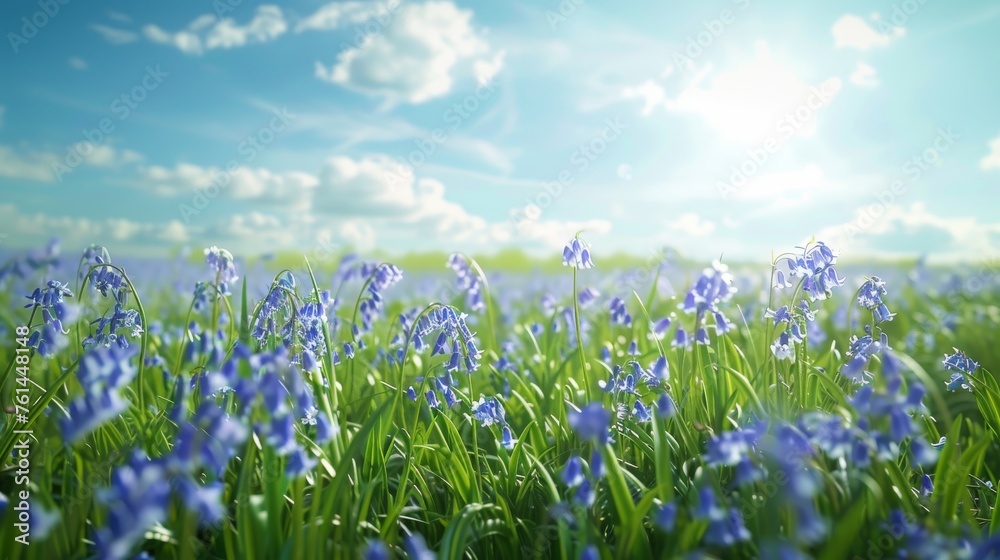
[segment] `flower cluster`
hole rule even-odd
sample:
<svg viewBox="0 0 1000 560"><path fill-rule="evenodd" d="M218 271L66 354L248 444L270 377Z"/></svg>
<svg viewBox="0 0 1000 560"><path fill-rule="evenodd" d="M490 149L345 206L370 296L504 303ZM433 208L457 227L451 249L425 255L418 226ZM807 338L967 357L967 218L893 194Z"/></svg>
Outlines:
<svg viewBox="0 0 1000 560"><path fill-rule="evenodd" d="M128 384L136 375L136 367L132 364L133 352L118 346L92 348L82 358L76 374L84 393L69 404L67 416L61 420L62 437L68 443L72 443L86 436L105 423L115 418L128 409L129 403L120 394L120 390Z"/></svg>
<svg viewBox="0 0 1000 560"><path fill-rule="evenodd" d="M953 349L954 353L950 355L946 355L943 363L945 367L953 372L950 379L946 384L948 390L952 392L959 388L971 391L972 387L967 378L977 370L979 364L967 357L965 353L957 349Z"/></svg>
<svg viewBox="0 0 1000 560"><path fill-rule="evenodd" d="M876 323L892 320L895 314L890 312L881 298L887 294L884 282L877 276L873 276L865 281L858 293L857 300L858 304L864 308L872 311Z"/></svg>
<svg viewBox="0 0 1000 560"><path fill-rule="evenodd" d="M394 265L386 263L376 265L366 263L362 265L360 273L362 277L368 278L367 291L369 295L360 301L359 310L361 316L362 330L366 332L370 331L374 321L379 315L382 305L382 295L384 291L401 280L403 276L401 270Z"/></svg>
<svg viewBox="0 0 1000 560"><path fill-rule="evenodd" d="M290 302L294 297L296 286L296 280L290 272L286 271L278 275L265 296L258 305L253 324L251 335L256 341L259 347L263 347L271 337L278 334L278 323L283 315L291 314L292 307Z"/></svg>
<svg viewBox="0 0 1000 560"><path fill-rule="evenodd" d="M707 343L708 335L705 329L707 313L712 315L712 324L720 335L729 332L734 326L721 311L719 305L730 300L738 289L732 285L733 279L726 265L716 261L710 268L706 268L687 294L684 300L678 307L687 313L695 315L698 327L695 336L699 342Z"/></svg>
<svg viewBox="0 0 1000 560"><path fill-rule="evenodd" d="M616 296L610 301L609 308L612 323L629 327L632 323L632 316L628 313L625 302L624 300Z"/></svg>
<svg viewBox="0 0 1000 560"><path fill-rule="evenodd" d="M472 404L472 413L474 418L481 422L481 427L487 427L493 425L498 425L501 429L501 444L508 450L512 449L517 440L513 438L513 435L506 419L505 411L501 403L497 398L481 396L479 401Z"/></svg>
<svg viewBox="0 0 1000 560"><path fill-rule="evenodd" d="M485 302L483 297L482 284L479 275L471 267L469 262L464 255L456 253L449 256L447 264L455 273L457 277L457 286L466 296L466 307L473 312L482 311L485 307Z"/></svg>
<svg viewBox="0 0 1000 560"><path fill-rule="evenodd" d="M431 350L431 355L450 354L450 357L444 368L448 372L456 371L463 366L466 373L471 374L479 368L478 360L481 356L474 333L469 329L466 321L467 315L450 306L445 305L435 307L419 319L414 326L412 340L415 350L420 351L427 347L425 338L436 332L438 333Z"/></svg>
<svg viewBox="0 0 1000 560"><path fill-rule="evenodd" d="M36 288L30 295L26 296L31 302L25 305L25 308L33 308L33 312L41 309L43 322L39 329L34 331L29 338L27 345L35 350L45 358L50 358L67 345L67 341L65 336L68 332L64 325L75 320L77 313L76 308L65 302L63 298L72 298L73 294L65 285L57 281L49 281L44 289Z"/></svg>
<svg viewBox="0 0 1000 560"><path fill-rule="evenodd" d="M823 242L814 242L800 248L801 253L791 255L778 260L787 266L789 278L801 278L801 288L808 296L811 301L827 299L832 295L832 289L844 284L845 280L839 276L834 267L838 257L837 253ZM791 287L792 283L786 280L784 270L776 270L774 287L779 289Z"/></svg>
<svg viewBox="0 0 1000 560"><path fill-rule="evenodd" d="M590 507L594 502L596 494L595 487L606 474L600 449L594 449L589 464L589 473L585 473L583 462L579 454L574 454L567 462L562 472L562 480L573 492L573 502L584 507Z"/></svg>

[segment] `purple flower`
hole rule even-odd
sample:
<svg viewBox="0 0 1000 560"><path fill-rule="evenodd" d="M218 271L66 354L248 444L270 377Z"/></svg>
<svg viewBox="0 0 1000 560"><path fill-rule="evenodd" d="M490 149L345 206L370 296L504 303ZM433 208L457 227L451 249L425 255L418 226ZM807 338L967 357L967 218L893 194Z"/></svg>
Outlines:
<svg viewBox="0 0 1000 560"><path fill-rule="evenodd" d="M565 484L571 488L575 487L582 483L585 478L583 472L582 461L579 455L573 455L567 462L562 472L562 478Z"/></svg>
<svg viewBox="0 0 1000 560"><path fill-rule="evenodd" d="M593 268L594 264L591 257L589 245L578 238L574 238L568 242L563 251L563 257L562 264L565 266L570 266L574 268L582 268L586 269Z"/></svg>
<svg viewBox="0 0 1000 560"><path fill-rule="evenodd" d="M610 440L609 428L612 414L597 402L589 404L579 411L571 409L568 413L568 423L581 439L595 441L603 445Z"/></svg>

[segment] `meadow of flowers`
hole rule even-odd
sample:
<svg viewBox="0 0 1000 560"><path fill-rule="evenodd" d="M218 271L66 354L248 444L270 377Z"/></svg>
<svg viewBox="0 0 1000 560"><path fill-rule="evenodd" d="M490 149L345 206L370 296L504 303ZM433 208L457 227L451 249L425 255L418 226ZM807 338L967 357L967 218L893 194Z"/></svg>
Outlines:
<svg viewBox="0 0 1000 560"><path fill-rule="evenodd" d="M56 246L14 258L0 268L3 304L0 325L0 427L0 557L129 559L524 558L1000 558L1000 510L995 482L1000 468L1000 386L988 369L1000 359L994 332L1000 311L991 268L938 277L920 268L879 277L838 268L838 253L820 241L791 249L766 266L736 271L718 262L694 271L658 261L639 272L602 270L601 259L582 238L573 238L562 252L563 273L520 277L484 269L468 255L452 254L435 277L416 279L393 264L346 256L336 268L273 270L265 280L224 249L210 247L199 267L149 273L123 266L102 247L90 247L80 258L60 256Z"/></svg>

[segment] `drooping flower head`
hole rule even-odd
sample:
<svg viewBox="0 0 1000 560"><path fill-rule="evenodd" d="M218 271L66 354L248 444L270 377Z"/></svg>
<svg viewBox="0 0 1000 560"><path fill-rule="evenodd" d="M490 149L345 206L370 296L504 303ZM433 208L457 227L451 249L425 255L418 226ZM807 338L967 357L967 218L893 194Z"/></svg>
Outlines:
<svg viewBox="0 0 1000 560"><path fill-rule="evenodd" d="M594 267L589 245L578 237L575 237L568 242L564 248L562 256L562 264L565 266L588 269Z"/></svg>
<svg viewBox="0 0 1000 560"><path fill-rule="evenodd" d="M236 271L233 254L226 250L213 246L204 250L206 264L207 264L218 279L220 285L231 285L240 278Z"/></svg>

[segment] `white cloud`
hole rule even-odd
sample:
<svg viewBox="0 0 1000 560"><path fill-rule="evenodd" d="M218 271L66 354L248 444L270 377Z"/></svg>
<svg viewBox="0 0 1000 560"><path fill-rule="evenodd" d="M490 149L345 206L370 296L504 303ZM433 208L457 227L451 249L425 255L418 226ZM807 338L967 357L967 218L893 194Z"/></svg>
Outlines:
<svg viewBox="0 0 1000 560"><path fill-rule="evenodd" d="M831 30L837 48L849 47L864 51L876 46L883 47L905 34L905 28L893 26L891 33L883 33L873 28L861 17L852 14L848 14L843 16L834 23Z"/></svg>
<svg viewBox="0 0 1000 560"><path fill-rule="evenodd" d="M151 42L173 46L186 54L197 55L203 52L202 42L200 36L188 31L181 31L171 34L155 25L148 25L143 28L143 33Z"/></svg>
<svg viewBox="0 0 1000 560"><path fill-rule="evenodd" d="M328 68L320 62L316 63L315 75L319 78L368 95L382 97L391 102L402 101L416 104L444 95L452 89L455 72L462 62L487 54L490 48L471 26L472 11L458 9L451 1L403 5L393 19L378 33L367 36L361 43L339 53L335 64ZM502 64L503 55L498 53L491 59L479 59L476 72L479 78L496 72Z"/></svg>
<svg viewBox="0 0 1000 560"><path fill-rule="evenodd" d="M132 21L131 17L126 14L120 12L112 11L108 11L107 14L110 19L120 22L125 23L129 23Z"/></svg>
<svg viewBox="0 0 1000 560"><path fill-rule="evenodd" d="M99 220L66 216L56 216L40 213L30 214L10 204L0 204L0 223L4 223L10 231L18 231L18 241L29 245L53 237L68 239L82 247L90 243L99 243L107 246L109 241L123 242L128 241L150 244L157 240L173 242L184 242L191 236L186 228L176 220L165 223L137 222L126 218L112 217Z"/></svg>
<svg viewBox="0 0 1000 560"><path fill-rule="evenodd" d="M850 81L855 84L862 87L875 87L879 85L875 69L869 65L863 62L859 62L856 67L855 71L850 75Z"/></svg>
<svg viewBox="0 0 1000 560"><path fill-rule="evenodd" d="M899 256L899 246L915 247L941 261L980 260L999 251L996 244L1000 237L1000 223L983 223L971 216L948 217L940 216L929 210L925 202L915 202L908 207L896 204L885 206L878 203L858 209L855 218L848 222L827 228L818 234L817 238L828 240L831 245L842 251L849 248L852 254L878 256Z"/></svg>
<svg viewBox="0 0 1000 560"><path fill-rule="evenodd" d="M16 150L8 145L0 145L0 177L47 182L55 181L58 173L63 175L80 165L99 167L117 167L141 161L144 156L130 149L118 150L107 144L94 146L87 142L80 142L68 147L63 154L51 152L24 152ZM77 165L69 165L73 161L77 161ZM62 170L57 172L57 165Z"/></svg>
<svg viewBox="0 0 1000 560"><path fill-rule="evenodd" d="M498 72L502 69L506 53L503 49L496 53L492 59L478 60L473 63L473 72L476 78L477 83L482 84L486 84L490 83Z"/></svg>
<svg viewBox="0 0 1000 560"><path fill-rule="evenodd" d="M55 154L34 152L25 154L19 153L9 146L0 145L0 177L38 181L51 182L55 178L51 167L59 160Z"/></svg>
<svg viewBox="0 0 1000 560"><path fill-rule="evenodd" d="M593 219L581 221L537 220L527 220L514 225L513 223L500 225L496 228L497 240L502 242L507 241L525 243L530 248L540 248L552 250L559 250L563 248L568 240L572 239L577 233L582 231L589 243L596 237L608 234L613 227L608 220Z"/></svg>
<svg viewBox="0 0 1000 560"><path fill-rule="evenodd" d="M93 24L89 27L103 37L105 41L114 44L125 44L133 42L137 40L138 36L135 32L116 28L100 24Z"/></svg>
<svg viewBox="0 0 1000 560"><path fill-rule="evenodd" d="M979 161L979 168L985 171L995 169L1000 169L1000 135L989 142L989 148L990 152Z"/></svg>
<svg viewBox="0 0 1000 560"><path fill-rule="evenodd" d="M373 247L377 241L389 246L396 244L425 249L445 244L454 249L493 249L496 242L508 242L532 248L558 249L579 230L596 235L607 233L612 227L606 220L570 221L551 220L490 222L447 198L445 186L436 179L416 176L386 155L372 155L356 159L343 156L330 157L316 175L299 172L278 173L263 168L243 169L230 177L230 181L216 196L268 204L270 214L247 214L228 218L208 228L208 234L229 239L265 237L266 245L287 246L300 236L299 243L314 243L321 247L347 243L360 250ZM185 202L213 183L222 184L223 170L182 163L172 168L153 166L142 169L137 185L160 196L175 198ZM251 246L251 250L260 251L261 247Z"/></svg>
<svg viewBox="0 0 1000 560"><path fill-rule="evenodd" d="M142 161L145 158L139 153L129 149L117 150L107 144L101 144L93 147L84 160L87 164L98 167L117 167ZM75 150L79 153L84 154L91 145L87 142L83 142L75 144Z"/></svg>
<svg viewBox="0 0 1000 560"><path fill-rule="evenodd" d="M638 86L625 88L622 93L624 99L632 99L637 98L644 100L644 104L641 114L647 117L657 107L662 105L666 97L663 87L652 80L648 80Z"/></svg>
<svg viewBox="0 0 1000 560"><path fill-rule="evenodd" d="M199 190L205 190L212 185L225 186L218 189L222 196L235 199L257 200L278 207L294 209L307 209L311 201L311 191L317 184L316 178L309 174L295 171L281 173L273 172L265 168L240 168L231 175L226 170L214 167L201 167L193 164L181 163L172 168L151 166L141 170L140 185L158 195L166 197L193 197Z"/></svg>
<svg viewBox="0 0 1000 560"><path fill-rule="evenodd" d="M287 25L283 17L281 9L277 6L264 5L259 7L250 23L244 26L237 25L231 18L225 18L219 21L210 31L205 41L207 49L240 47L250 43L264 43L275 39L287 31Z"/></svg>
<svg viewBox="0 0 1000 560"><path fill-rule="evenodd" d="M387 2L366 2L349 0L342 2L333 2L320 7L313 14L302 20L295 27L296 34L306 30L334 30L349 25L355 25L367 22L369 19L376 18L378 22L389 22L400 6L402 0L391 0ZM369 33L366 29L357 39L362 39ZM379 27L371 30L376 32L383 23L379 23ZM356 41L357 45L361 41Z"/></svg>
<svg viewBox="0 0 1000 560"><path fill-rule="evenodd" d="M201 55L205 50L237 48L250 44L264 43L272 41L287 31L287 25L280 7L272 5L263 5L258 7L252 20L245 25L240 25L231 18L218 19L214 14L204 14L194 19L185 29L171 33L155 25L148 25L143 28L143 34L152 42L173 46L186 54Z"/></svg>
<svg viewBox="0 0 1000 560"><path fill-rule="evenodd" d="M69 66L75 69L80 71L85 70L89 67L86 61L79 57L74 57L69 58L68 62Z"/></svg>
<svg viewBox="0 0 1000 560"><path fill-rule="evenodd" d="M661 86L651 81L623 91L623 98L642 98L645 103L642 113L649 114L657 104L665 107L669 112L698 114L727 139L747 144L759 144L767 139L780 142L793 135L808 136L815 132L817 115L831 102L841 88L840 78L832 77L816 85L804 83L792 68L781 63L772 56L766 42L758 41L754 60L727 72L715 73L711 64L696 74L689 85L674 98L666 97Z"/></svg>
<svg viewBox="0 0 1000 560"><path fill-rule="evenodd" d="M702 219L695 213L684 213L675 220L668 223L669 229L687 235L694 237L698 237L708 235L715 231L715 226L714 222Z"/></svg>

